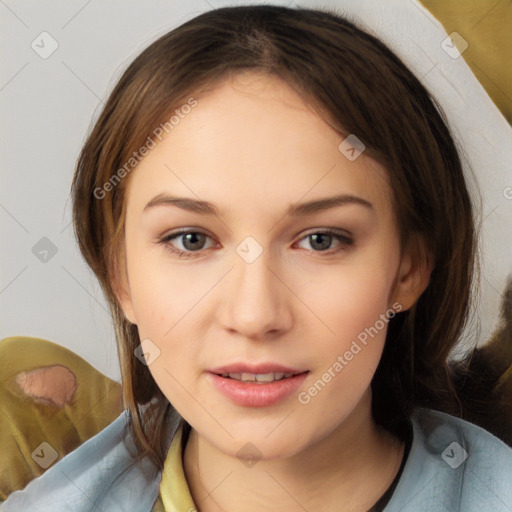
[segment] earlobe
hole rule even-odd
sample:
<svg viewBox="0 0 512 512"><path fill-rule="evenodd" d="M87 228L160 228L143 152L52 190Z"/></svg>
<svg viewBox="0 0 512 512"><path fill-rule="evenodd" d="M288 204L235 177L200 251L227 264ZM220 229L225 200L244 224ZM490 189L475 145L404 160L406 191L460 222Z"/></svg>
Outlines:
<svg viewBox="0 0 512 512"><path fill-rule="evenodd" d="M401 311L405 311L411 308L417 301L428 285L430 280L430 276L433 269L433 265L430 257L425 248L422 240L415 248L417 250L411 250L414 244L410 245L408 250L404 253L397 276L393 297L391 303L398 302L402 307Z"/></svg>

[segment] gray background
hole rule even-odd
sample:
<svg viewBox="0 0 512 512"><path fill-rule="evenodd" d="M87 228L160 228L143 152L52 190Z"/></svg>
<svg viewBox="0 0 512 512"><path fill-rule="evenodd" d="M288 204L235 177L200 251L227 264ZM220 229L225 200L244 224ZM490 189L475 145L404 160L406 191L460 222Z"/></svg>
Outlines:
<svg viewBox="0 0 512 512"><path fill-rule="evenodd" d="M41 337L67 347L84 358L109 377L119 380L120 373L111 320L98 284L79 254L72 231L69 191L76 158L92 122L97 116L104 100L125 67L149 43L172 28L212 7L252 2L192 1L45 1L0 1L0 31L2 54L2 69L0 81L1 156L0 195L0 338L18 335ZM441 46L446 34L438 22L412 0L378 1L332 1L265 2L316 7L336 6L360 19L407 61L448 111L451 128L475 172L484 200L482 209L484 262L481 298L475 309L475 322L469 328L481 327L481 334L468 330L463 337L466 344L487 339L497 322L499 302L506 276L512 270L511 251L512 200L505 191L512 185L511 161L512 131L462 59L449 57ZM42 57L55 40L59 47L46 58Z"/></svg>

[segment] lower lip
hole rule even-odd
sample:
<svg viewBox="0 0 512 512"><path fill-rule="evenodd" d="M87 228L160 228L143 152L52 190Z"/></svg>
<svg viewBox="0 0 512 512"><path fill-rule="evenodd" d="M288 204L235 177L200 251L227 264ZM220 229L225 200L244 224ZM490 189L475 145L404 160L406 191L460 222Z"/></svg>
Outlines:
<svg viewBox="0 0 512 512"><path fill-rule="evenodd" d="M265 383L248 383L225 377L209 372L212 381L216 388L237 405L252 407L264 407L274 405L286 398L300 387L306 378L309 372L302 373L294 376L276 381Z"/></svg>

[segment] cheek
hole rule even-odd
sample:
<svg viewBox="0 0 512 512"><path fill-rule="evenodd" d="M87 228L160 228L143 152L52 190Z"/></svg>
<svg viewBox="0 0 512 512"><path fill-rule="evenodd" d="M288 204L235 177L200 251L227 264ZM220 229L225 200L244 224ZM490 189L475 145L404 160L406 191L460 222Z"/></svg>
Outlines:
<svg viewBox="0 0 512 512"><path fill-rule="evenodd" d="M397 261L391 257L385 259L386 253L376 246L352 259L346 258L342 264L325 268L315 274L314 280L304 280L300 296L307 297L307 304L323 322L313 321L309 324L314 327L315 349L314 353L316 372L299 398L299 403L306 405L313 412L339 421L355 407L370 384L379 363L384 345L389 321L393 316L388 300ZM331 407L327 404L340 404Z"/></svg>
<svg viewBox="0 0 512 512"><path fill-rule="evenodd" d="M141 336L158 339L164 337L173 326L186 312L190 297L194 295L192 287L184 272L180 272L176 265L172 266L165 258L164 249L151 247L149 242L145 243L127 235L127 264L131 301Z"/></svg>
<svg viewBox="0 0 512 512"><path fill-rule="evenodd" d="M383 349L387 327L386 314L387 307L386 298L388 289L384 286L380 287L374 280L353 279L339 287L338 293L334 294L329 302L328 310L324 312L325 323L329 325L332 335L323 337L327 342L323 345L324 357L328 354L328 359L323 362L330 366L342 356L341 364L344 368L344 377L358 380L358 375L365 380L376 369ZM348 366L352 367L350 371L345 371Z"/></svg>
<svg viewBox="0 0 512 512"><path fill-rule="evenodd" d="M133 243L128 261L127 260L131 298L140 337L145 352L145 342L149 351L158 355L148 367L158 385L165 393L169 399L181 390L183 385L190 389L194 379L199 373L195 374L197 355L200 348L195 340L202 339L197 334L204 312L202 299L219 277L199 275L191 269L187 271L185 267L168 262L159 251L150 251ZM185 399L191 398L186 394Z"/></svg>
<svg viewBox="0 0 512 512"><path fill-rule="evenodd" d="M328 345L347 344L366 328L372 327L391 306L388 302L390 291L392 287L396 262L383 258L362 256L351 260L347 259L342 263L338 265L315 270L314 279L304 279L298 292L311 311L315 312L324 324L324 340L331 339ZM295 279L295 283L302 281Z"/></svg>
<svg viewBox="0 0 512 512"><path fill-rule="evenodd" d="M380 360L385 341L390 311L387 301L390 282L378 269L378 264L375 268L358 269L352 267L345 273L340 270L337 277L316 288L316 293L310 293L308 302L329 329L321 326L316 329L315 358L315 373L296 399L312 416L321 416L325 421L325 428L333 422L343 421L357 405L369 387ZM330 290L322 302L321 288Z"/></svg>

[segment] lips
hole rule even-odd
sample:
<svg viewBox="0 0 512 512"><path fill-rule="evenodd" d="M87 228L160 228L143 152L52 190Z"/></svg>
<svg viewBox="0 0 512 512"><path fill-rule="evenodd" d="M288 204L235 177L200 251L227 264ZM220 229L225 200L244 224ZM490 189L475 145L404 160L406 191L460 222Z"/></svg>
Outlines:
<svg viewBox="0 0 512 512"><path fill-rule="evenodd" d="M211 383L214 388L236 405L248 407L267 407L276 405L288 398L301 387L309 374L309 370L304 370L271 363L258 365L236 364L212 369L207 372L207 381ZM230 370L238 370L237 373Z"/></svg>
<svg viewBox="0 0 512 512"><path fill-rule="evenodd" d="M286 366L276 363L263 363L255 365L251 365L246 363L236 363L207 370L210 372L222 376L228 374L244 374L263 375L272 373L277 374L281 373L293 376L309 371L306 369L300 369Z"/></svg>

